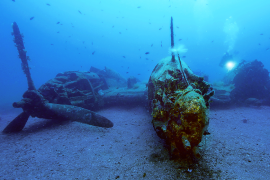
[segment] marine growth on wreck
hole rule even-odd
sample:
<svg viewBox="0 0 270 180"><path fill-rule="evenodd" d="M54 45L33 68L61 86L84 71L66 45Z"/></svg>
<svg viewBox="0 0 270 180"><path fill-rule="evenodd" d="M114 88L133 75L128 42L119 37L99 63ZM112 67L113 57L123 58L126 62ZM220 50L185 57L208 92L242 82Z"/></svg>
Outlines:
<svg viewBox="0 0 270 180"><path fill-rule="evenodd" d="M203 134L207 129L209 122L208 114L209 112L209 98L214 95L214 91L207 82L203 80L203 78L195 75L185 63L184 61L181 61L182 68L178 61L172 61L171 56L163 59L158 63L153 71L149 80L148 96L153 117L152 120L153 125L159 137L163 138L169 146L170 153L173 158L177 158L187 156L198 158L200 157L197 148L202 139Z"/></svg>

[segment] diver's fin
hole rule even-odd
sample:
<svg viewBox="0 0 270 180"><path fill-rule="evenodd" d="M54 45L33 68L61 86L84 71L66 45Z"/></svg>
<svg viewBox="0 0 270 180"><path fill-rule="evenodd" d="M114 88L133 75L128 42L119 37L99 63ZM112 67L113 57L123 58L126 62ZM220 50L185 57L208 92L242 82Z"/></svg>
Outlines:
<svg viewBox="0 0 270 180"><path fill-rule="evenodd" d="M23 112L19 115L18 115L15 119L11 121L3 131L3 133L12 133L21 131L24 127L30 115L30 114L26 112Z"/></svg>

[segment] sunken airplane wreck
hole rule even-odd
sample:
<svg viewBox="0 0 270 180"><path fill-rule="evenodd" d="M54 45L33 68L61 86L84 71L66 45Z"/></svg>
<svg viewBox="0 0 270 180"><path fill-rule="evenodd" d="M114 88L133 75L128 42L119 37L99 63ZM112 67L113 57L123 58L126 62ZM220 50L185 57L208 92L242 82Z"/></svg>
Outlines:
<svg viewBox="0 0 270 180"><path fill-rule="evenodd" d="M146 84L141 83L137 78L131 77L127 80L123 78L120 74L107 67L103 71L92 66L89 72L73 71L69 71L57 74L56 77L48 81L37 90L36 89L32 80L27 60L30 58L26 56L26 52L23 41L16 21L12 25L15 44L19 53L19 57L22 62L22 71L26 74L28 85L28 90L23 95L23 100L13 103L13 107L18 108L22 108L23 112L12 121L9 124L3 131L5 133L19 132L23 129L27 121L30 116L39 118L72 121L76 121L96 126L105 127L113 127L113 123L106 118L94 112L94 110L111 105L122 104L130 104L130 102L141 104L146 104L147 100L147 91Z"/></svg>
<svg viewBox="0 0 270 180"><path fill-rule="evenodd" d="M35 88L30 72L27 60L28 60L28 56L26 56L26 52L23 41L20 31L16 22L15 21L12 25L15 44L19 53L19 57L22 62L22 68L27 78L28 86L28 90L24 93L23 98L21 101L13 103L13 107L18 108L22 108L23 112L19 115L12 121L8 125L3 131L5 133L17 132L21 131L24 127L27 121L30 116L48 119L56 119L76 121L96 126L105 127L110 128L108 127L113 127L113 123L106 118L94 112L87 109L71 105L49 103L49 101L45 99L43 95Z"/></svg>
<svg viewBox="0 0 270 180"><path fill-rule="evenodd" d="M82 122L91 125L109 128L114 126L112 121L92 111L99 107L103 107L108 104L138 102L138 103L147 102L147 88L148 90L148 99L153 118L152 122L158 135L165 140L168 145L172 156L176 156L177 154L186 155L198 158L200 156L197 150L197 147L207 129L209 121L208 117L209 107L209 98L215 94L213 90L208 83L204 81L201 77L194 75L184 61L180 60L179 53L176 59L176 51L172 51L172 56L164 59L159 62L153 71L148 83L148 89L145 84L139 83L137 79L133 77L129 78L127 81L114 71L106 67L104 71L91 67L89 72L68 71L64 73L60 73L53 79L49 81L36 90L29 71L26 53L21 34L15 21L12 26L13 30L14 39L22 64L23 71L26 75L29 89L25 92L21 101L13 103L13 107L18 108L22 108L23 112L14 119L3 131L4 133L18 132L22 130L30 116L35 117L49 119L57 119ZM171 48L174 49L173 30L173 23L171 18Z"/></svg>

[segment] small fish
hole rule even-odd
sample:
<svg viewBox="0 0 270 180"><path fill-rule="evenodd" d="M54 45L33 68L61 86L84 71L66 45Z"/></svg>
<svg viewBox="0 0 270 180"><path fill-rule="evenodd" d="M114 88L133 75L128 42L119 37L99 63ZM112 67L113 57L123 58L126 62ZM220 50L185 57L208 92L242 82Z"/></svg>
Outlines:
<svg viewBox="0 0 270 180"><path fill-rule="evenodd" d="M111 27L114 28L114 26Z"/></svg>
<svg viewBox="0 0 270 180"><path fill-rule="evenodd" d="M11 0L14 2L15 2L15 0Z"/></svg>
<svg viewBox="0 0 270 180"><path fill-rule="evenodd" d="M34 18L35 17L31 17L30 20L33 20Z"/></svg>
<svg viewBox="0 0 270 180"><path fill-rule="evenodd" d="M263 33L259 34L262 35L263 35Z"/></svg>
<svg viewBox="0 0 270 180"><path fill-rule="evenodd" d="M262 45L260 43L257 45Z"/></svg>
<svg viewBox="0 0 270 180"><path fill-rule="evenodd" d="M147 54L149 54L149 52L144 53Z"/></svg>
<svg viewBox="0 0 270 180"><path fill-rule="evenodd" d="M77 11L81 14L82 14L80 10Z"/></svg>
<svg viewBox="0 0 270 180"><path fill-rule="evenodd" d="M53 45L55 44L51 44L49 45Z"/></svg>
<svg viewBox="0 0 270 180"><path fill-rule="evenodd" d="M128 68L129 70L129 67Z"/></svg>
<svg viewBox="0 0 270 180"><path fill-rule="evenodd" d="M212 39L211 43L215 42L213 41Z"/></svg>
<svg viewBox="0 0 270 180"><path fill-rule="evenodd" d="M177 40L179 41L183 40L181 39Z"/></svg>
<svg viewBox="0 0 270 180"><path fill-rule="evenodd" d="M59 22L55 23L57 24L61 23Z"/></svg>
<svg viewBox="0 0 270 180"><path fill-rule="evenodd" d="M178 26L175 27L180 28Z"/></svg>
<svg viewBox="0 0 270 180"><path fill-rule="evenodd" d="M139 8L141 8L141 6L136 7Z"/></svg>
<svg viewBox="0 0 270 180"><path fill-rule="evenodd" d="M48 3L45 5L50 6L52 6Z"/></svg>
<svg viewBox="0 0 270 180"><path fill-rule="evenodd" d="M83 45L85 42L86 41L83 41Z"/></svg>
<svg viewBox="0 0 270 180"><path fill-rule="evenodd" d="M137 74L140 75L142 74Z"/></svg>
<svg viewBox="0 0 270 180"><path fill-rule="evenodd" d="M141 60L141 55L140 58Z"/></svg>
<svg viewBox="0 0 270 180"><path fill-rule="evenodd" d="M93 46L93 41L92 44Z"/></svg>
<svg viewBox="0 0 270 180"><path fill-rule="evenodd" d="M149 60L147 57L146 60Z"/></svg>
<svg viewBox="0 0 270 180"><path fill-rule="evenodd" d="M95 51L93 51L92 54L93 56L95 53Z"/></svg>
<svg viewBox="0 0 270 180"><path fill-rule="evenodd" d="M162 28L159 28L160 31Z"/></svg>
<svg viewBox="0 0 270 180"><path fill-rule="evenodd" d="M121 32L118 33L121 34Z"/></svg>
<svg viewBox="0 0 270 180"><path fill-rule="evenodd" d="M266 50L267 52L270 48L266 48Z"/></svg>
<svg viewBox="0 0 270 180"><path fill-rule="evenodd" d="M125 58L127 57L123 56L121 57Z"/></svg>
<svg viewBox="0 0 270 180"><path fill-rule="evenodd" d="M59 31L56 33L61 33Z"/></svg>
<svg viewBox="0 0 270 180"><path fill-rule="evenodd" d="M126 72L127 75L129 72Z"/></svg>
<svg viewBox="0 0 270 180"><path fill-rule="evenodd" d="M151 47L153 47L153 44L151 44Z"/></svg>
<svg viewBox="0 0 270 180"><path fill-rule="evenodd" d="M162 46L162 40L161 42L161 48Z"/></svg>
<svg viewBox="0 0 270 180"><path fill-rule="evenodd" d="M182 56L182 58L186 58L186 56Z"/></svg>

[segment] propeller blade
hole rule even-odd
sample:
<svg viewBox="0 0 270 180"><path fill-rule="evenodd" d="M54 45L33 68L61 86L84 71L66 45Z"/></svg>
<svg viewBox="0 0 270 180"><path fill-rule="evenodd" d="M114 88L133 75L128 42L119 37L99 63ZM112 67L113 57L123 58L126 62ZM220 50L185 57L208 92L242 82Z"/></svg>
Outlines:
<svg viewBox="0 0 270 180"><path fill-rule="evenodd" d="M26 112L23 112L19 115L18 115L15 119L11 121L3 131L5 133L12 133L21 131L24 127L26 123L27 122L30 115L30 114Z"/></svg>

